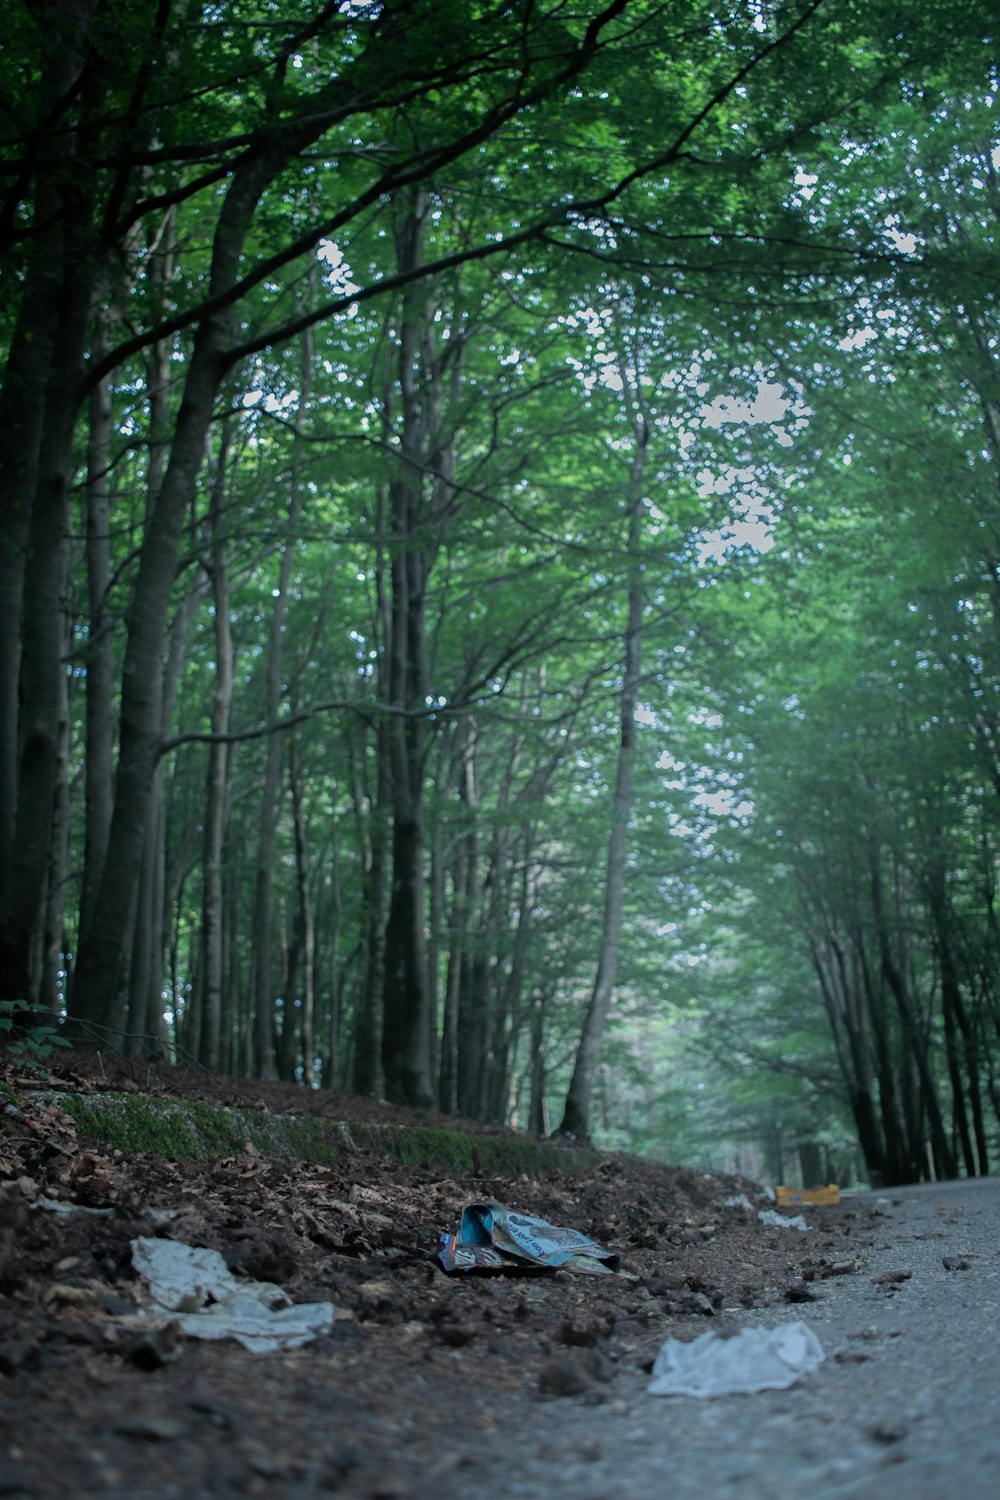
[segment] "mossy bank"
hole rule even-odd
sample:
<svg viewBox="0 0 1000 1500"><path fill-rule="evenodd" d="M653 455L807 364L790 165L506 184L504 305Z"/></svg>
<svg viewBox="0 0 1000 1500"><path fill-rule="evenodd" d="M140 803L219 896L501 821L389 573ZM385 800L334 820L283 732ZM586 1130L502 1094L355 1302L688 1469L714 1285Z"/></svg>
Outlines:
<svg viewBox="0 0 1000 1500"><path fill-rule="evenodd" d="M360 1151L369 1151L404 1165L437 1167L458 1174L482 1170L507 1175L543 1175L554 1171L571 1174L597 1164L600 1154L585 1148L557 1145L511 1135L489 1135L435 1127L355 1123L218 1106L199 1101L166 1100L156 1096L103 1092L52 1094L51 1101L73 1118L80 1140L99 1142L131 1154L146 1154L177 1161L237 1155L249 1148L264 1154L276 1154L319 1165L333 1165Z"/></svg>

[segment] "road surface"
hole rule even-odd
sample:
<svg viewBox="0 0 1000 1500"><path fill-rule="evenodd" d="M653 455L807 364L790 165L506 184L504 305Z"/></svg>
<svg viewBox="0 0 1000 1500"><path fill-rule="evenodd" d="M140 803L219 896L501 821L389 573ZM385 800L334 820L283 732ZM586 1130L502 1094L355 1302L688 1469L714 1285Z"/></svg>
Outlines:
<svg viewBox="0 0 1000 1500"><path fill-rule="evenodd" d="M475 1465L442 1479L441 1492L456 1500L489 1494L508 1500L714 1500L719 1497L759 1500L996 1500L1000 1495L1000 1178L887 1191L875 1197L881 1210L874 1244L863 1252L859 1272L818 1283L820 1301L759 1311L726 1311L714 1326L769 1326L802 1318L815 1330L827 1356L824 1365L790 1389L704 1400L647 1395L648 1377L623 1369L601 1405L586 1405L586 1398L528 1400L515 1432L506 1428L487 1440ZM894 1271L911 1271L907 1279L880 1285L869 1279ZM802 1257L796 1244L789 1260Z"/></svg>

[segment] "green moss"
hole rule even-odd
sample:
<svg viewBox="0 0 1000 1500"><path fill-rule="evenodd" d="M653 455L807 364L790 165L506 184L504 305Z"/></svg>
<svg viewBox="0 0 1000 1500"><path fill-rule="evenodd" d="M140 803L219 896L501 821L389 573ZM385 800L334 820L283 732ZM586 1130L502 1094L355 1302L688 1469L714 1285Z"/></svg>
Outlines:
<svg viewBox="0 0 1000 1500"><path fill-rule="evenodd" d="M129 1154L148 1154L171 1160L191 1159L213 1154L202 1146L195 1129L191 1107L171 1104L141 1096L106 1093L95 1095L67 1095L60 1099L61 1107L72 1117L81 1136L98 1139Z"/></svg>
<svg viewBox="0 0 1000 1500"><path fill-rule="evenodd" d="M279 1153L315 1162L330 1163L337 1157L337 1133L325 1122L308 1118L292 1118L214 1106L204 1101L170 1101L146 1096L105 1093L62 1096L59 1103L73 1118L80 1135L102 1141L125 1152L154 1155L170 1160L201 1159L240 1154L250 1145L262 1153Z"/></svg>
<svg viewBox="0 0 1000 1500"><path fill-rule="evenodd" d="M262 1154L277 1154L320 1165L333 1165L343 1152L359 1146L404 1165L433 1167L458 1176L481 1171L511 1176L564 1172L571 1175L601 1160L596 1152L554 1146L518 1136L491 1136L430 1127L365 1124L348 1125L311 1116L272 1115L259 1111L223 1108L201 1101L176 1101L141 1095L97 1093L58 1095L58 1103L73 1119L81 1138L97 1139L128 1154L149 1154L169 1160L203 1159L240 1154L249 1145Z"/></svg>
<svg viewBox="0 0 1000 1500"><path fill-rule="evenodd" d="M569 1176L594 1167L602 1160L598 1152L584 1148L568 1148L517 1137L487 1137L485 1154L480 1146L480 1155L484 1166L488 1165L490 1169L506 1175L541 1175L556 1170Z"/></svg>
<svg viewBox="0 0 1000 1500"><path fill-rule="evenodd" d="M496 1136L422 1127L408 1127L357 1124L350 1127L357 1143L404 1165L438 1167L457 1174L465 1174L479 1169L503 1175L540 1175L556 1171L571 1175L597 1164L601 1157L593 1151L560 1147L518 1136Z"/></svg>
<svg viewBox="0 0 1000 1500"><path fill-rule="evenodd" d="M189 1101L171 1107L176 1110L190 1112L190 1127L200 1146L199 1155L208 1156L221 1156L237 1154L245 1149L248 1134L242 1126L238 1112L212 1105L203 1101Z"/></svg>
<svg viewBox="0 0 1000 1500"><path fill-rule="evenodd" d="M358 1144L404 1165L423 1166L436 1166L458 1173L465 1173L473 1169L470 1137L460 1132L419 1127L408 1127L356 1124L351 1127L352 1135Z"/></svg>
<svg viewBox="0 0 1000 1500"><path fill-rule="evenodd" d="M19 1100L18 1096L10 1085L4 1080L0 1080L0 1096L15 1107L19 1107Z"/></svg>
<svg viewBox="0 0 1000 1500"><path fill-rule="evenodd" d="M290 1154L300 1159L322 1165L333 1165L343 1147L343 1139L331 1126L330 1122L311 1116L285 1117L282 1123L289 1142Z"/></svg>

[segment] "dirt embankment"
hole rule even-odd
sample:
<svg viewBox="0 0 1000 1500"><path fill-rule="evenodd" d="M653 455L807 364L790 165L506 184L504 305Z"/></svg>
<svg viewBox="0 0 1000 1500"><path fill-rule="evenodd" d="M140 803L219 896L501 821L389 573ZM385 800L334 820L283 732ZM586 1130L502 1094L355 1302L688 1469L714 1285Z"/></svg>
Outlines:
<svg viewBox="0 0 1000 1500"><path fill-rule="evenodd" d="M6 1067L0 1131L0 1493L11 1495L168 1496L339 1494L378 1497L471 1493L483 1437L523 1417L525 1405L568 1398L613 1407L619 1374L648 1367L665 1336L702 1333L726 1309L805 1303L826 1274L844 1271L871 1236L868 1210L853 1204L820 1211L815 1234L767 1227L756 1216L766 1202L753 1183L541 1143L367 1101L249 1080L221 1080L116 1060L60 1056L51 1080L25 1079ZM148 1287L133 1267L133 1240L164 1238L217 1251L238 1280L274 1283L292 1303L332 1303L330 1328L300 1348L255 1355L231 1339L212 1343L188 1337L166 1318L150 1320ZM440 1233L455 1230L463 1205L487 1198L578 1230L619 1254L627 1276L445 1276L435 1256Z"/></svg>

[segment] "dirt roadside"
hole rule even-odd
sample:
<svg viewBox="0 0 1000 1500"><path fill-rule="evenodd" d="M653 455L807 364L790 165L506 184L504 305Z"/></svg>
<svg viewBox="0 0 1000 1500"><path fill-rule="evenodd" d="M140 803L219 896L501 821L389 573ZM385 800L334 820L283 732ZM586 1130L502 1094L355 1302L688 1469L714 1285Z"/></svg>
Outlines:
<svg viewBox="0 0 1000 1500"><path fill-rule="evenodd" d="M963 1203L938 1213L938 1196L926 1196L927 1230L908 1229L909 1196L860 1200L814 1214L810 1233L767 1227L756 1216L766 1201L752 1184L610 1156L580 1171L511 1176L393 1163L371 1150L346 1149L327 1166L253 1151L222 1158L174 1163L81 1140L64 1112L38 1101L7 1072L17 1103L0 1128L0 1494L12 1496L180 1497L341 1495L380 1500L478 1496L501 1483L506 1495L549 1500L554 1487L578 1500L625 1496L878 1494L939 1453L937 1410L948 1406L948 1431L963 1431L947 1389L956 1372L920 1361L918 1331L936 1329L934 1359L944 1358L958 1301L974 1326L997 1287L997 1235L959 1244L974 1223ZM234 1342L208 1343L145 1324L146 1288L133 1269L131 1243L139 1235L217 1249L238 1278L276 1282L297 1304L330 1300L338 1312L332 1329L298 1350L253 1355ZM793 1390L706 1401L646 1396L649 1366L664 1339L802 1317L816 1328L831 1358ZM455 1228L462 1205L487 1197L578 1229L619 1253L631 1277L446 1277L434 1258L439 1233ZM304 1104L327 1118L384 1119L385 1107L292 1089L167 1074L158 1093L279 1111ZM78 1059L62 1063L63 1084L78 1089L139 1088L149 1081ZM963 1389L976 1412L989 1402L989 1371L983 1366ZM880 1286L868 1279L896 1265L906 1251L912 1278ZM965 1250L967 1270L946 1270L940 1262ZM918 1492L907 1482L908 1500L956 1493L954 1488ZM926 1305L924 1316L907 1322L904 1310ZM393 1125L419 1123L395 1110ZM728 1202L743 1193L751 1210Z"/></svg>

